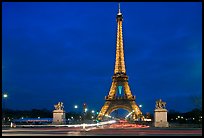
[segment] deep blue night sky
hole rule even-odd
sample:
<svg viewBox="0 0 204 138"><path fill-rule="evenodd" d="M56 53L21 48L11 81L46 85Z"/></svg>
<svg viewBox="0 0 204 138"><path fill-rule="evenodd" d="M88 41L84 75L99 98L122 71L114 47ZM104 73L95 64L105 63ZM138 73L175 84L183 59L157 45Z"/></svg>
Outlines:
<svg viewBox="0 0 204 138"><path fill-rule="evenodd" d="M29 2L25 3L3 2L2 5L2 92L7 92L9 96L5 104L7 108L29 110L35 108L40 109L45 108L53 110L56 103L62 101L67 112L74 110L73 106L76 104L80 106L85 102L89 109L100 110L105 102L104 97L107 96L111 85L115 61L116 33L117 26L116 21L116 17L118 10L118 2L67 2L63 3L53 2ZM143 104L142 113L153 112L155 105L155 101L160 98L167 102L167 109L183 112L189 111L195 107L193 103L192 97L201 96L202 84L201 86L202 72L202 2L130 2L121 2L121 11L124 17L123 24L123 32L126 70L129 77L129 85L133 95L136 95L136 104Z"/></svg>

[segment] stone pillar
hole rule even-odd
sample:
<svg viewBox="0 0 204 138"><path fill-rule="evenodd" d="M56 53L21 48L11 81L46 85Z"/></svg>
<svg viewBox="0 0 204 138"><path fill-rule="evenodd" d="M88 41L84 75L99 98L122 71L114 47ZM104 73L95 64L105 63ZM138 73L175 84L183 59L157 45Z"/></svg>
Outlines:
<svg viewBox="0 0 204 138"><path fill-rule="evenodd" d="M66 122L65 111L63 110L54 110L53 113L53 124L66 124Z"/></svg>
<svg viewBox="0 0 204 138"><path fill-rule="evenodd" d="M169 123L167 121L167 110L165 109L155 109L154 112L154 126L157 127L169 127Z"/></svg>

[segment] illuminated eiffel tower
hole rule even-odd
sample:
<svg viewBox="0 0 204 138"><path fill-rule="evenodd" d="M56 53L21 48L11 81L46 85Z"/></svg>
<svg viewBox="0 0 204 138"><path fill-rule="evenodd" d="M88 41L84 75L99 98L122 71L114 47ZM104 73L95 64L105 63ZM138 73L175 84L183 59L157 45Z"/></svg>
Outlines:
<svg viewBox="0 0 204 138"><path fill-rule="evenodd" d="M126 74L125 64L124 57L123 43L122 28L122 24L123 18L122 14L120 10L120 3L119 5L119 10L116 18L117 20L117 33L116 52L116 56L115 65L114 74L112 78L112 83L108 96L105 96L105 103L98 115L97 118L99 120L104 120L106 116L108 116L114 111L121 108L127 110L131 116L132 119L135 120L140 118L141 120L142 116L142 113L137 105L135 101L135 96L132 95L128 82L128 77ZM124 92L123 96L122 94L122 89Z"/></svg>

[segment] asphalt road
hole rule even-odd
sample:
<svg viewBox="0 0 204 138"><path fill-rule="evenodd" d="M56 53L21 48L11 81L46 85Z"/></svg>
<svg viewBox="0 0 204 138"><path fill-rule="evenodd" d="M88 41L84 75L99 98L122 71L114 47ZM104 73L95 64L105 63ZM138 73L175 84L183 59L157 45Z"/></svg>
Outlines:
<svg viewBox="0 0 204 138"><path fill-rule="evenodd" d="M150 128L102 128L98 128L94 127L86 128L84 131L83 129L78 127L76 128L61 127L57 128L53 127L55 128L10 128L2 129L2 136L202 136L202 128Z"/></svg>

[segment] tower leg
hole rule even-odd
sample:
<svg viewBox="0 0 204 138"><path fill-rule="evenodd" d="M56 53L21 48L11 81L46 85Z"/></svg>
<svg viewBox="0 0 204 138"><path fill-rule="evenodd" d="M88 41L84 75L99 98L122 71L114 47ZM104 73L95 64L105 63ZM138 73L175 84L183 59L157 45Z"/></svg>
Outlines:
<svg viewBox="0 0 204 138"><path fill-rule="evenodd" d="M103 118L106 114L111 102L110 101L106 101L99 114L97 118L97 120L102 120Z"/></svg>

